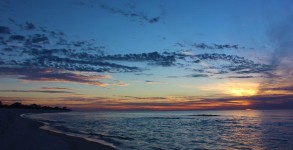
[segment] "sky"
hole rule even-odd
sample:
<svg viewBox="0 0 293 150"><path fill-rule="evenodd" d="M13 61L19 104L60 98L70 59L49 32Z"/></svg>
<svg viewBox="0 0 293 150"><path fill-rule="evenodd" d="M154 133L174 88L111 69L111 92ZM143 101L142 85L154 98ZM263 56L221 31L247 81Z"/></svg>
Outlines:
<svg viewBox="0 0 293 150"><path fill-rule="evenodd" d="M5 103L21 102L25 104L35 104L55 106L66 106L73 109L84 110L204 110L249 109L293 109L293 2L289 0L224 0L220 1L212 0L150 0L146 1L128 0L1 0L0 6L0 100Z"/></svg>

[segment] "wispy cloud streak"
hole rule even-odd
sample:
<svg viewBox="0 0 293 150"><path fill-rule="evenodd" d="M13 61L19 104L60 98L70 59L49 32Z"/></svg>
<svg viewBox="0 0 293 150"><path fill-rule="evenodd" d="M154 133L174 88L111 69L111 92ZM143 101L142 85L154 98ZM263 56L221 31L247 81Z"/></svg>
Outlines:
<svg viewBox="0 0 293 150"><path fill-rule="evenodd" d="M87 84L99 86L103 87L107 85L99 81L99 79L108 78L110 77L108 76L97 75L93 76L87 76L75 73L62 71L62 70L45 69L35 68L15 68L1 67L0 70L0 75L3 76L18 76L19 79L27 81L33 81L54 82L69 82Z"/></svg>

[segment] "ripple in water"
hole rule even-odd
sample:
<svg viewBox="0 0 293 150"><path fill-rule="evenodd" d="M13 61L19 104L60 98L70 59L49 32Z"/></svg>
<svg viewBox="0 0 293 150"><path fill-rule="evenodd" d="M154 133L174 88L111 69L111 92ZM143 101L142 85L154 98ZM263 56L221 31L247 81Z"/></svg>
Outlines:
<svg viewBox="0 0 293 150"><path fill-rule="evenodd" d="M95 141L101 141L105 144L112 145L118 149L124 150L131 149L143 149L147 150L172 149L293 149L293 111L289 110L283 111L197 111L143 112L72 112L44 114L30 114L29 118L38 119L47 122L51 128L67 134L69 133Z"/></svg>

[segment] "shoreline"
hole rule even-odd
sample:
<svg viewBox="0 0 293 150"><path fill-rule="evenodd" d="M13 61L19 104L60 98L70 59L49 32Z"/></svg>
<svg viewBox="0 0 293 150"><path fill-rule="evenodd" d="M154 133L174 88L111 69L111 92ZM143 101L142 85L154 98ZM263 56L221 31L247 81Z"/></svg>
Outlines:
<svg viewBox="0 0 293 150"><path fill-rule="evenodd" d="M31 120L38 122L42 124L39 128L39 129L53 133L55 133L68 136L71 137L75 137L83 139L87 141L96 143L101 144L107 146L109 146L115 149L115 146L110 143L108 143L105 141L100 140L98 139L85 137L82 133L74 133L74 131L72 132L64 131L61 129L57 129L59 128L52 127L50 122L48 122L36 119L31 118L26 115L29 114L35 114L33 113L26 113L19 115L23 118ZM67 128L66 126L62 126L67 130L72 130ZM59 111L55 112L58 113L59 113ZM62 110L61 113L63 112ZM48 112L51 113L53 112ZM53 113L55 113L54 111Z"/></svg>
<svg viewBox="0 0 293 150"><path fill-rule="evenodd" d="M52 150L50 149L59 150L98 150L96 149L103 150L115 150L115 148L95 142L86 140L86 139L80 137L76 137L60 133L53 132L48 130L41 129L40 127L44 126L44 124L36 120L31 119L22 117L20 115L28 113L42 113L59 112L61 111L43 110L19 109L0 109L0 149L7 150Z"/></svg>

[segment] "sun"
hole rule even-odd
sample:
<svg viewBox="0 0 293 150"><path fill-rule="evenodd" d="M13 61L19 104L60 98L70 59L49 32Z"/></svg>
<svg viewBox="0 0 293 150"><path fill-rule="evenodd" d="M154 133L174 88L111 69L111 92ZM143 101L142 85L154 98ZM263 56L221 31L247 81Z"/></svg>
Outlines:
<svg viewBox="0 0 293 150"><path fill-rule="evenodd" d="M225 93L233 96L253 96L257 94L258 93L259 85L260 84L254 83L232 83L232 84L230 83L227 87L226 85L226 89Z"/></svg>
<svg viewBox="0 0 293 150"><path fill-rule="evenodd" d="M202 86L201 89L207 91L211 91L218 92L229 95L234 96L253 96L257 94L259 90L259 85L258 83L244 82L228 82L224 83L218 84L213 84Z"/></svg>
<svg viewBox="0 0 293 150"><path fill-rule="evenodd" d="M239 88L237 89L233 89L227 90L227 93L234 96L251 96L256 95L256 94L258 90L254 89L249 89Z"/></svg>

